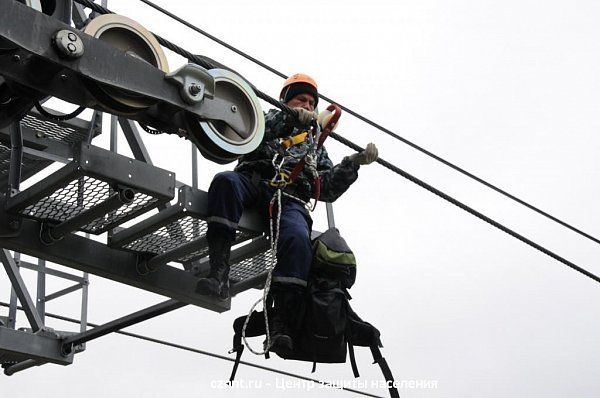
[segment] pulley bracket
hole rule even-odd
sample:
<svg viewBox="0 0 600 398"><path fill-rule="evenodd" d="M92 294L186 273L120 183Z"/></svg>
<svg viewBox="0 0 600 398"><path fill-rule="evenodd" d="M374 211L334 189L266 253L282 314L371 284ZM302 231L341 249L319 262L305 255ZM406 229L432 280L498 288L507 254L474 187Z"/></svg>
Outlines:
<svg viewBox="0 0 600 398"><path fill-rule="evenodd" d="M185 102L191 105L200 104L205 97L213 99L215 92L215 81L213 77L207 70L196 64L189 63L170 73L165 76L166 80L173 83L180 88L180 95Z"/></svg>

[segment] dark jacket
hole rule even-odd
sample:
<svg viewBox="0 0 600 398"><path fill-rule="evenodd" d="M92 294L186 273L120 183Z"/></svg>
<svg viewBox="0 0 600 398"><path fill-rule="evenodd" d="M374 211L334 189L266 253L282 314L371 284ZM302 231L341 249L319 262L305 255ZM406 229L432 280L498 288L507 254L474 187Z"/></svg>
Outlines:
<svg viewBox="0 0 600 398"><path fill-rule="evenodd" d="M295 118L277 110L270 110L265 116L265 132L263 140L256 150L240 158L235 170L251 176L258 176L263 183L272 179L275 173L272 160L276 153L284 154L284 150L280 143L279 138L285 138L298 134L302 131L300 126L295 125ZM346 191L351 184L357 179L359 166L352 162L348 157L344 158L340 164L334 166L328 156L325 148L321 147L317 152L317 169L321 178L321 191L319 199L328 202L333 202ZM314 196L313 177L305 169L296 179L292 185L286 188L286 192L307 201ZM282 168L289 173L308 150L309 144L305 141L288 149L285 155L291 155Z"/></svg>

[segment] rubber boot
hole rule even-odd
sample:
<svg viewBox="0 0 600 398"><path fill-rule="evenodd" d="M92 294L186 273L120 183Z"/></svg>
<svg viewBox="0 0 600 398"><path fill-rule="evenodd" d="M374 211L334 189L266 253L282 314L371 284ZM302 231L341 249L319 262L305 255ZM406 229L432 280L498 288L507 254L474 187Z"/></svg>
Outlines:
<svg viewBox="0 0 600 398"><path fill-rule="evenodd" d="M233 240L227 236L218 235L207 237L209 252L210 273L207 277L199 280L196 287L196 293L203 295L209 295L217 297L222 300L226 300L230 297L229 290L229 272L230 268L229 261Z"/></svg>
<svg viewBox="0 0 600 398"><path fill-rule="evenodd" d="M304 313L305 289L301 286L294 284L285 284L277 283L273 288L273 295L274 305L270 325L270 330L271 344L270 351L274 352L284 358L289 357L295 350L294 339L298 331L301 327L301 323Z"/></svg>

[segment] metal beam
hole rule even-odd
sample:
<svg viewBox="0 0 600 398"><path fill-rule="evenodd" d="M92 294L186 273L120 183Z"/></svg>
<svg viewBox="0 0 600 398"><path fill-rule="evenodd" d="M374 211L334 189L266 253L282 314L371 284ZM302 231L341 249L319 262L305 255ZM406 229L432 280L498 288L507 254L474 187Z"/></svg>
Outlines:
<svg viewBox="0 0 600 398"><path fill-rule="evenodd" d="M61 345L62 341L57 335L49 335L41 333L35 334L30 332L11 329L10 328L0 327L0 352L4 352L30 358L35 360L44 361L65 365L71 364L73 360L73 354L64 355L61 351Z"/></svg>
<svg viewBox="0 0 600 398"><path fill-rule="evenodd" d="M63 340L63 352L70 352L71 348L76 345L81 344L127 327L164 314L171 311L181 308L188 304L175 300L169 300L136 312L99 326L93 328L88 331L70 336Z"/></svg>
<svg viewBox="0 0 600 398"><path fill-rule="evenodd" d="M11 145L10 164L8 185L9 195L13 195L17 193L20 187L22 162L23 158L23 141L20 123L16 121L9 126Z"/></svg>
<svg viewBox="0 0 600 398"><path fill-rule="evenodd" d="M30 359L23 361L15 364L8 367L4 370L5 375L10 376L18 372L37 366L39 366L46 363L46 361L42 361Z"/></svg>
<svg viewBox="0 0 600 398"><path fill-rule="evenodd" d="M40 268L37 274L37 285L36 304L36 308L40 317L43 323L45 321L45 302L48 300L45 300L46 292L46 280L45 265L45 261L39 258L38 263Z"/></svg>
<svg viewBox="0 0 600 398"><path fill-rule="evenodd" d="M47 302L60 297L67 294L78 290L82 288L84 286L81 284L76 284L74 285L60 290L44 297L42 301Z"/></svg>
<svg viewBox="0 0 600 398"><path fill-rule="evenodd" d="M84 283L85 279L81 277L70 274L60 271L45 267L44 266L43 272L50 275L73 281L80 283ZM19 267L35 271L40 271L43 269L38 265L21 260L17 262Z"/></svg>
<svg viewBox="0 0 600 398"><path fill-rule="evenodd" d="M327 202L326 205L326 211L328 224L328 228L335 228L335 222L333 210L333 207L331 203Z"/></svg>
<svg viewBox="0 0 600 398"><path fill-rule="evenodd" d="M80 332L83 332L87 330L87 316L88 300L89 278L88 273L84 273L84 279L85 281L83 285L82 292L81 313L80 328ZM85 349L85 344L86 343L82 344L82 348Z"/></svg>
<svg viewBox="0 0 600 398"><path fill-rule="evenodd" d="M14 55L19 58L6 57L0 58L3 78L18 82L40 92L39 97L51 95L73 103L100 110L105 109L95 97L102 95L101 90L89 88L87 83L108 85L117 89L125 90L158 100L159 104L133 115L129 112L115 110L115 112L173 133L179 128L185 128L186 122L182 110L186 110L202 118L212 117L213 108L222 105L220 99L205 98L201 113L199 107L186 103L179 93L179 87L164 79L165 73L140 59L126 55L125 52L100 40L84 34L79 35L86 53L75 62L63 58L52 48L51 39L55 32L62 29L73 30L70 26L12 0L0 0L0 35L20 47ZM0 115L20 117L19 107L13 112L3 111ZM241 120L241 115L232 114L236 124ZM32 76L31 68L44 71ZM22 106L31 109L30 101L26 101ZM65 75L67 79L58 79L59 74ZM115 70L121 71L117 77ZM35 30L30 29L33 24Z"/></svg>
<svg viewBox="0 0 600 398"><path fill-rule="evenodd" d="M100 134L102 130L102 126L103 112L96 110L94 110L90 123L85 142L90 144L92 140L95 136Z"/></svg>
<svg viewBox="0 0 600 398"><path fill-rule="evenodd" d="M18 268L8 250L4 249L0 252L0 259L4 266L6 272L19 300L23 307L30 324L34 332L41 330L44 326L43 321L39 315L27 290L27 288L23 280L20 275Z"/></svg>
<svg viewBox="0 0 600 398"><path fill-rule="evenodd" d="M192 188L197 189L198 189L198 182L199 184L198 177L198 151L196 147L192 144L191 143L192 155Z"/></svg>
<svg viewBox="0 0 600 398"><path fill-rule="evenodd" d="M17 303L18 299L14 287L11 286L11 291L8 317L6 326L10 328L15 329L16 325Z"/></svg>
<svg viewBox="0 0 600 398"><path fill-rule="evenodd" d="M64 157L65 156L56 155L50 152L37 150L29 147L23 147L23 153L25 153L43 159L55 162L59 162L65 164L69 163L70 161L69 159Z"/></svg>
<svg viewBox="0 0 600 398"><path fill-rule="evenodd" d="M16 318L17 314L18 300L15 289L11 284L10 299L9 310L7 322L7 327L14 329L16 328ZM14 252L14 258L17 265L19 267L20 257L20 253Z"/></svg>
<svg viewBox="0 0 600 398"><path fill-rule="evenodd" d="M168 266L159 268L157 271L142 275L137 272L138 254L109 248L102 243L73 234L67 235L61 240L50 246L45 245L39 241L40 223L32 220L24 219L22 231L17 237L0 237L0 246L42 259L120 282L181 301L219 312L230 310L230 301L220 301L215 298L200 295L195 292L197 278L185 271Z"/></svg>
<svg viewBox="0 0 600 398"><path fill-rule="evenodd" d="M84 8L81 4L75 3L73 5L73 9L72 13L73 21L75 25L78 29L82 29L87 19L88 19L86 14L85 13Z"/></svg>
<svg viewBox="0 0 600 398"><path fill-rule="evenodd" d="M137 128L132 120L127 119L123 117L118 117L118 121L120 126L123 131L135 159L143 161L147 163L152 164L150 156L145 146Z"/></svg>

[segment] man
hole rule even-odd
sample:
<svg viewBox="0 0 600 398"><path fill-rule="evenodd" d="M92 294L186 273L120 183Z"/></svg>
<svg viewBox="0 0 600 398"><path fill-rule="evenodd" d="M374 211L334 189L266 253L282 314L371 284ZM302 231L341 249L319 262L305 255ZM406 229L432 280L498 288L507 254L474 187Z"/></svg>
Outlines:
<svg viewBox="0 0 600 398"><path fill-rule="evenodd" d="M270 110L265 116L265 133L263 141L255 151L242 157L234 171L221 172L214 177L208 192L208 223L207 238L211 268L209 277L198 280L197 290L199 294L213 295L226 300L229 296L229 256L239 220L244 209L256 206L265 214L275 190L270 182L276 174L273 164L274 155L279 154L278 163L286 156L282 169L289 173L310 148L309 139L299 139L300 135L317 116L315 111L318 101L317 83L311 77L303 74L295 74L285 81L279 99L297 112L297 118L278 110ZM304 293L312 260L310 234L312 223L309 213L304 204L315 196L313 175L305 168L292 183L286 186L283 191L296 198L282 197L282 204L277 255L277 265L274 269L271 290L274 301L274 313L272 317L272 351L293 350L291 331L295 326L293 314L301 313ZM317 170L321 179L320 200L333 203L357 179L359 166L368 164L377 159L377 150L374 144L369 144L365 151L345 157L340 164L334 166L323 146L316 153Z"/></svg>

